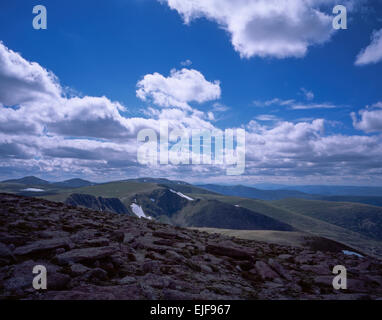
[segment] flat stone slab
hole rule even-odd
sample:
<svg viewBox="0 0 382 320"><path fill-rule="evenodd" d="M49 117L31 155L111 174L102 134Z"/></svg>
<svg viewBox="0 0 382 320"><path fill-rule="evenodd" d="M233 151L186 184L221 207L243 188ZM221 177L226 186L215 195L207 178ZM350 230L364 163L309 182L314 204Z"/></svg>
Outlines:
<svg viewBox="0 0 382 320"><path fill-rule="evenodd" d="M96 260L107 257L113 254L117 251L116 247L109 246L105 247L95 247L79 249L75 249L58 255L56 257L57 262L61 264L65 264L74 263L86 260Z"/></svg>
<svg viewBox="0 0 382 320"><path fill-rule="evenodd" d="M60 248L64 248L69 249L70 245L70 240L66 238L57 238L59 239L40 240L35 242L31 244L16 248L14 252L14 254L19 256L33 254L37 253L56 249Z"/></svg>

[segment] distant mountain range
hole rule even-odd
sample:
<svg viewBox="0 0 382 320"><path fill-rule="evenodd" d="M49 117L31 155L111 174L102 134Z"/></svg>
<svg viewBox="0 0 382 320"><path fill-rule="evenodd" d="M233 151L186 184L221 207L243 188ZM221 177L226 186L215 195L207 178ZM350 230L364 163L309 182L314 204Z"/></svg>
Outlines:
<svg viewBox="0 0 382 320"><path fill-rule="evenodd" d="M81 179L72 179L59 182L52 182L45 180L33 176L23 177L25 178L7 180L0 182L3 184L19 184L27 186L43 187L47 187L70 188L76 188L88 186L95 185L95 183L85 180Z"/></svg>
<svg viewBox="0 0 382 320"><path fill-rule="evenodd" d="M1 183L12 183L28 185L43 186L51 184L51 182L44 180L38 178L33 176L27 176L29 177L25 177L18 179L14 179L2 181Z"/></svg>
<svg viewBox="0 0 382 320"><path fill-rule="evenodd" d="M317 185L301 185L293 186L289 185L269 184L258 184L251 186L264 190L292 190L314 195L333 196L360 196L377 197L382 196L382 187L376 186L345 186Z"/></svg>
<svg viewBox="0 0 382 320"><path fill-rule="evenodd" d="M295 198L314 199L314 196L299 191L291 190L262 190L255 188L241 185L233 186L227 186L208 184L206 185L199 185L199 187L221 194L225 195L242 197L247 198L267 200L278 200L288 198Z"/></svg>
<svg viewBox="0 0 382 320"><path fill-rule="evenodd" d="M316 190L317 192L321 190L324 194L313 194L291 189L278 189L264 190L252 187L240 185L234 186L228 186L208 184L209 185L199 185L199 187L219 194L230 196L234 196L246 198L265 200L280 200L292 198L295 199L320 200L335 202L351 202L360 203L377 206L382 206L382 196L372 196L380 194L379 192L379 187L346 187L341 191L341 187L323 186L308 186L306 191L312 191ZM339 194L337 195L325 195L328 193ZM351 194L349 195L340 195L341 193L346 194ZM300 187L301 190L305 190L304 187ZM360 195L355 194L359 190ZM368 195L363 195L363 194L371 193ZM287 188L289 187L285 186L283 187Z"/></svg>

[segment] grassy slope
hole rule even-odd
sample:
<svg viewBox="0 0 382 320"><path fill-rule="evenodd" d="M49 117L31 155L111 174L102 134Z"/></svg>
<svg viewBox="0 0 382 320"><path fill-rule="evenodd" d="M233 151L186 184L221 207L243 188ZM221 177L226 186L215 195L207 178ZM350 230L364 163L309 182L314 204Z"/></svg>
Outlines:
<svg viewBox="0 0 382 320"><path fill-rule="evenodd" d="M294 228L284 223L262 214L245 208L239 208L224 202L213 200L199 200L195 201L191 201L178 213L174 217L174 222L180 225L183 225L195 227L203 227L226 228L244 230L277 230L292 231Z"/></svg>
<svg viewBox="0 0 382 320"><path fill-rule="evenodd" d="M287 199L283 200L273 201L271 203L276 206L306 216L324 221L359 233L363 235L374 239L380 241L382 240L382 208L363 204L346 202L337 202L310 200L309 201L301 199Z"/></svg>
<svg viewBox="0 0 382 320"><path fill-rule="evenodd" d="M297 229L306 232L342 243L371 255L382 257L382 241L377 241L358 233L329 223L321 220L297 213L291 210L275 206L271 202L234 197L206 195L199 195L196 197L203 199L215 199L244 207L245 208L258 212L293 226Z"/></svg>
<svg viewBox="0 0 382 320"><path fill-rule="evenodd" d="M119 198L123 202L130 198L134 197L135 194L145 192L150 192L160 187L158 185L149 183L127 182L119 181L121 182L114 182L92 186L72 189L68 189L62 190L59 194L48 196L43 196L43 198L53 201L64 201L69 195L74 193L81 194L87 194L95 196L101 196L107 198Z"/></svg>
<svg viewBox="0 0 382 320"><path fill-rule="evenodd" d="M274 244L298 247L306 248L315 251L321 250L322 251L328 251L337 252L344 250L357 251L349 247L338 242L303 232L296 232L265 230L238 230L206 228L197 228L198 230L213 233L219 233L228 236L243 239L264 242Z"/></svg>

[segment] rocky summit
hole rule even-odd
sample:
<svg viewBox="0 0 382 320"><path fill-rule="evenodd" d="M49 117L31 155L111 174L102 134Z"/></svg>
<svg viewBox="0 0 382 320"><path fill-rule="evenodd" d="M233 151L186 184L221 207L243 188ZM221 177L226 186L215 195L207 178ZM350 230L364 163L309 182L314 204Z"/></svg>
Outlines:
<svg viewBox="0 0 382 320"><path fill-rule="evenodd" d="M366 256L346 255L342 253L313 251L298 247L291 247L239 239L161 224L154 221L113 213L95 211L37 199L5 194L0 194L0 299L167 299L382 299L382 266L379 260ZM347 290L335 290L331 284L335 276L331 271L339 264L347 268ZM35 276L32 272L35 265L43 265L47 270L47 290L35 290L32 283Z"/></svg>

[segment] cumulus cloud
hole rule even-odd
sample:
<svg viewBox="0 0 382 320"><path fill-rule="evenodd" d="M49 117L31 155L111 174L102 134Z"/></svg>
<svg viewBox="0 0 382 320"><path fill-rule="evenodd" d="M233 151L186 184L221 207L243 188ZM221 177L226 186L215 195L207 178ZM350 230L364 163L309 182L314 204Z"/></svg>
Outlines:
<svg viewBox="0 0 382 320"><path fill-rule="evenodd" d="M247 150L247 176L255 176L286 178L290 182L292 178L297 181L303 177L310 177L318 182L324 177L326 182L330 177L360 179L372 179L376 181L378 175L382 174L379 158L382 154L381 136L346 136L338 134L330 135L325 134L326 121L322 119L295 123L281 121L271 127L262 125L255 121L251 121L247 127L247 141L250 146Z"/></svg>
<svg viewBox="0 0 382 320"><path fill-rule="evenodd" d="M162 107L177 107L190 110L191 108L189 103L192 102L202 103L219 99L221 95L221 90L219 81L210 82L206 80L203 74L196 70L184 68L180 70L171 70L170 75L166 77L158 73L150 74L145 75L137 84L137 97L144 101L151 100L155 104Z"/></svg>
<svg viewBox="0 0 382 320"><path fill-rule="evenodd" d="M190 103L211 101L221 96L220 86L216 83L207 81L198 71L185 69L173 72L168 78L155 74L142 80L159 80L141 83L142 97L157 103L161 108L148 108L145 117L128 118L124 116L126 107L105 97L73 96L69 98L64 95L55 76L37 64L32 64L16 53L3 46L0 58L0 71L1 87L14 88L12 92L0 95L0 177L8 177L34 174L60 178L76 175L97 181L117 179L132 176L164 176L177 179L187 176L197 179L212 178L222 176L227 181L225 167L197 165L189 166L178 166L172 165L147 167L139 165L136 160L138 130L150 128L158 134L161 122L167 122L170 130L179 129L189 133L196 129L219 130L214 124L215 115L228 109L218 101L213 105L211 111L206 113L190 107ZM294 179L318 178L325 179L332 177L355 179L355 175L376 180L379 175L382 182L382 166L380 160L382 153L382 139L379 135L359 136L327 135L325 131L326 122L322 119L306 119L293 123L262 114L246 125L246 171L241 181L253 181L253 177L285 177L289 180ZM370 122L380 117L382 102L376 104L360 112L361 117L355 124L364 131L381 129L381 123ZM294 100L273 99L266 101L265 105L281 104L290 107L296 104ZM176 104L162 102L172 98ZM156 97L155 92L159 92L164 100ZM172 90L174 82L179 92ZM24 71L17 71L21 64ZM259 121L267 121L265 125Z"/></svg>
<svg viewBox="0 0 382 320"><path fill-rule="evenodd" d="M219 27L225 30L229 33L233 47L242 57L249 58L256 56L281 58L294 57L304 57L310 46L323 43L329 40L333 32L332 23L333 17L329 9L327 14L325 9L334 4L335 0L211 0L159 0L178 12L187 24L198 18L206 18L217 23Z"/></svg>
<svg viewBox="0 0 382 320"><path fill-rule="evenodd" d="M63 172L81 173L103 175L107 172L125 173L135 174L141 169L136 160L137 140L137 133L143 129L153 129L158 135L161 122L167 122L170 130L215 129L210 121L214 117L212 113L207 114L192 108L185 109L173 108L156 109L152 108L147 111L148 118L121 116L128 109L121 104L105 97L77 96L74 92L69 98L65 95L55 75L36 63L30 63L19 54L7 48L1 42L0 49L0 80L1 86L0 105L0 175L3 171L8 174L26 172L58 173ZM201 102L220 95L220 88L218 84L207 82L201 74L194 70L185 70L180 78L186 82L179 86L180 93L172 92L175 98L185 103L192 101ZM190 97L194 92L196 97Z"/></svg>
<svg viewBox="0 0 382 320"><path fill-rule="evenodd" d="M382 61L382 29L374 32L372 36L371 43L359 53L356 59L355 64L356 65L361 66L369 64L374 64L379 62Z"/></svg>
<svg viewBox="0 0 382 320"><path fill-rule="evenodd" d="M56 77L51 72L46 70L37 63L27 61L19 54L9 49L0 41L0 104L8 106L13 106L34 101L39 101L48 99L59 98L61 95L61 88Z"/></svg>
<svg viewBox="0 0 382 320"><path fill-rule="evenodd" d="M377 132L382 132L382 102L379 102L358 112L360 118L359 120L356 113L352 112L351 115L353 121L353 125L356 129L364 131L368 133Z"/></svg>

